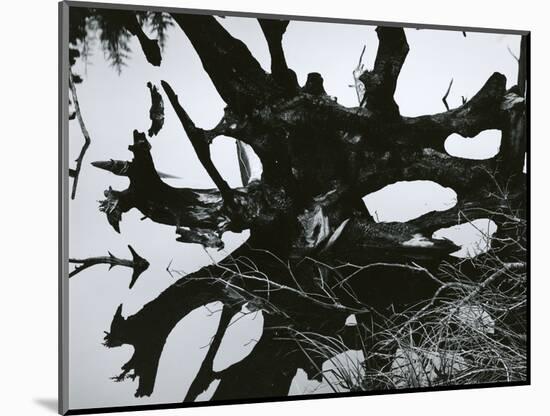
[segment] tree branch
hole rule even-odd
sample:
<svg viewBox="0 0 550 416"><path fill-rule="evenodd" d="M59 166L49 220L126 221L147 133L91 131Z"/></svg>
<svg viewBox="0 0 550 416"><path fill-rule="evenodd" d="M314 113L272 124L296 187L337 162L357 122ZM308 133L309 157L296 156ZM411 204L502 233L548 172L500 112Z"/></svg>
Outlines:
<svg viewBox="0 0 550 416"><path fill-rule="evenodd" d="M458 158L429 148L417 151L402 152L398 154L390 152L379 152L367 151L363 156L363 163L359 170L356 187L358 193L362 196L376 191L389 184L401 181L430 180L443 186L452 188L459 196L463 194L482 187L492 180L487 173L495 170L497 165L497 159L475 160Z"/></svg>
<svg viewBox="0 0 550 416"><path fill-rule="evenodd" d="M277 321L269 316L265 316L264 332L251 353L241 361L216 374L214 378L220 378L221 380L211 400L230 400L236 397L245 399L275 397L283 397L288 395L289 389L298 368L310 366L307 359L297 348L295 342L286 339L285 330L278 328L272 328L271 321Z"/></svg>
<svg viewBox="0 0 550 416"><path fill-rule="evenodd" d="M444 104L447 111L451 111L450 110L447 100L448 97L453 83L453 79L452 78L447 89L442 99L442 101Z"/></svg>
<svg viewBox="0 0 550 416"><path fill-rule="evenodd" d="M74 103L75 111L83 136L85 141L78 156L76 160L76 166L74 170L70 170L70 174L73 178L73 182L71 194L71 199L75 199L78 182L81 169L83 161L85 154L91 143L91 140L83 119L78 99L75 85L73 79L72 73L69 73L69 84L72 97Z"/></svg>
<svg viewBox="0 0 550 416"><path fill-rule="evenodd" d="M131 290L139 277L149 266L149 262L137 254L129 244L128 247L132 255L132 260L120 259L109 252L109 256L98 257L94 257L83 259L69 259L69 263L81 264L79 265L69 275L69 279L80 272L92 266L100 264L110 264L109 271L115 266L122 266L132 268L133 272L129 287Z"/></svg>
<svg viewBox="0 0 550 416"><path fill-rule="evenodd" d="M397 83L397 79L409 50L409 47L403 29L394 27L378 27L376 30L379 40L379 44L374 66L373 71L365 71L359 78L365 86L365 92L363 100L369 110L385 117L391 118L399 115L399 109L393 97Z"/></svg>
<svg viewBox="0 0 550 416"><path fill-rule="evenodd" d="M163 182L155 168L150 151L151 146L144 134L134 131L134 144L128 147L135 156L131 162L110 161L106 162L93 162L94 166L129 177L130 185L126 190L117 191L110 188L104 192L106 199L100 202L100 210L106 213L109 222L117 232L120 232L119 224L123 214L136 207L144 216L158 223L177 226L178 241L204 244L207 247L222 248L221 235L228 230L238 232L248 228L261 228L269 225L289 210L288 196L282 188L270 186L262 182L253 181L244 187L231 190L231 195L235 202L235 208L229 213L219 190L209 189L175 188Z"/></svg>
<svg viewBox="0 0 550 416"><path fill-rule="evenodd" d="M388 135L392 138L394 144L410 145L421 147L431 147L440 151L444 151L444 143L446 138L453 133L458 133L464 137L474 137L482 131L489 129L503 129L503 104L506 93L505 89L506 79L502 74L494 73L474 97L458 108L443 113L414 117L402 117L402 122L389 127Z"/></svg>
<svg viewBox="0 0 550 416"><path fill-rule="evenodd" d="M133 160L124 164L109 162L94 162L94 166L128 176L130 183L129 187L123 191L116 191L109 188L105 193L106 199L100 202L100 210L106 213L109 221L118 233L122 213L126 212L133 208L137 208L147 217L156 222L169 225L207 228L223 232L227 223L227 217L223 212L221 195L216 190L194 190L187 188L175 188L168 185L161 180L155 168L150 152L150 145L144 134L134 131L134 144L128 147L134 155Z"/></svg>
<svg viewBox="0 0 550 416"><path fill-rule="evenodd" d="M110 172L118 176L128 176L128 171L131 165L131 162L111 159L108 161L100 161L90 162L93 166ZM173 175L156 170L156 172L160 178L164 178L179 179L178 176Z"/></svg>
<svg viewBox="0 0 550 416"><path fill-rule="evenodd" d="M505 198L501 198L487 191L480 189L459 199L455 206L445 211L432 211L408 222L410 224L418 227L424 233L430 235L439 229L470 222L477 219L484 218L492 219L499 225L502 221L510 219L511 215L507 216L506 212L509 210L510 206L517 207L525 197L523 192L516 194L510 194Z"/></svg>
<svg viewBox="0 0 550 416"><path fill-rule="evenodd" d="M135 397L150 396L153 391L160 357L168 336L176 324L189 313L199 307L223 298L223 289L221 285L217 285L204 281L187 281L183 278L166 290L154 300L145 305L137 314L126 318L122 317L122 304L117 310L113 318L109 332L106 332L104 345L109 348L121 346L125 344L134 346L134 353L128 362L122 366L122 373L113 380L122 381L127 378L139 378L138 386Z"/></svg>
<svg viewBox="0 0 550 416"><path fill-rule="evenodd" d="M271 71L275 81L291 94L296 94L298 87L298 82L295 72L289 69L287 65L282 45L282 38L290 21L285 20L257 19L260 25L267 42L271 58Z"/></svg>
<svg viewBox="0 0 550 416"><path fill-rule="evenodd" d="M282 91L273 83L242 41L234 38L217 22L213 16L190 15L184 14L173 14L172 17L186 34L201 59L204 68L210 77L222 99L238 114L248 113L261 103L270 101L276 96L280 96Z"/></svg>
<svg viewBox="0 0 550 416"><path fill-rule="evenodd" d="M210 343L208 351L200 367L198 372L190 386L183 401L195 401L198 395L205 391L213 380L214 376L213 363L224 336L229 325L234 312L232 308L225 306L223 306L217 330Z"/></svg>
<svg viewBox="0 0 550 416"><path fill-rule="evenodd" d="M439 261L460 248L448 240L431 239L431 234L414 222L381 222L377 223L365 218L358 217L350 219L339 238L325 255L343 262L347 261L356 264L362 265L374 262L388 262L395 261L399 262L416 261Z"/></svg>
<svg viewBox="0 0 550 416"><path fill-rule="evenodd" d="M165 81L161 81L161 83L190 141L197 155L203 166L219 190L226 203L234 205L231 189L227 183L222 177L212 161L209 148L212 139L206 134L204 130L197 128L187 113L180 104L177 96L169 84Z"/></svg>
<svg viewBox="0 0 550 416"><path fill-rule="evenodd" d="M164 124L164 105L162 97L158 91L157 87L150 82L146 83L150 91L151 99L151 105L149 115L151 122L151 126L148 131L149 137L156 136L162 128Z"/></svg>
<svg viewBox="0 0 550 416"><path fill-rule="evenodd" d="M240 309L240 306L249 301L253 296L230 283L239 273L239 266L230 258L203 268L180 279L135 314L126 318L122 317L122 304L117 310L113 318L110 330L105 337L105 347L117 347L126 344L134 346L134 352L130 360L122 366L122 373L114 380L121 381L127 378L140 378L135 397L148 396L153 392L159 361L166 339L177 323L189 313L199 307L218 300L228 306L226 311ZM204 368L200 373L188 396L196 394L207 376L211 355L215 355L215 347L205 361ZM247 245L243 245L232 254L237 257L243 256L253 261L263 254L254 251ZM227 315L220 322L220 339L227 319Z"/></svg>
<svg viewBox="0 0 550 416"><path fill-rule="evenodd" d="M359 106L363 103L363 99L365 92L365 85L361 82L360 77L363 72L364 72L363 57L366 49L366 45L364 45L360 54L357 66L352 73L354 81L354 86L357 96Z"/></svg>

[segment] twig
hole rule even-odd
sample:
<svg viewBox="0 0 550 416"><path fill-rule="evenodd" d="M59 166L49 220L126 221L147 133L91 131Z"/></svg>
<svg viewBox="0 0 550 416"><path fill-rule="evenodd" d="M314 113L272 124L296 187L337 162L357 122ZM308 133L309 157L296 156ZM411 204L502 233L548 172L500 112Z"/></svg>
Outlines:
<svg viewBox="0 0 550 416"><path fill-rule="evenodd" d="M519 64L519 60L520 61L517 55L515 55L513 51L511 49L509 45L507 45L507 49L511 56L515 59L518 64Z"/></svg>
<svg viewBox="0 0 550 416"><path fill-rule="evenodd" d="M366 49L366 45L364 45L360 54L357 66L352 72L354 80L354 87L357 95L358 103L362 102L365 90L364 84L359 78L363 71L363 65L362 61Z"/></svg>
<svg viewBox="0 0 550 416"><path fill-rule="evenodd" d="M85 140L78 157L75 161L76 161L76 165L75 169L71 169L69 175L73 177L73 182L71 194L71 199L75 200L76 191L80 173L84 157L87 150L90 145L91 141L90 137L84 122L81 112L76 90L73 79L72 73L69 73L69 84L73 100L76 115L79 122L80 127Z"/></svg>
<svg viewBox="0 0 550 416"><path fill-rule="evenodd" d="M84 259L76 259L70 258L68 263L79 264L69 275L69 279L82 271L92 266L100 264L110 264L109 271L115 266L122 266L132 268L133 272L129 287L131 289L139 277L149 266L149 262L137 254L129 244L128 247L132 255L132 260L121 259L108 252L108 256L93 257Z"/></svg>
<svg viewBox="0 0 550 416"><path fill-rule="evenodd" d="M449 94L453 83L454 79L451 79L451 80L445 94L444 95L442 99L443 102L448 112L450 109L447 100Z"/></svg>
<svg viewBox="0 0 550 416"><path fill-rule="evenodd" d="M525 263L521 262L516 262L514 263L506 263L503 268L495 272L485 280L477 287L467 296L463 300L462 298L461 304L464 304L474 297L487 287L487 286L493 282L498 278L506 273L507 271L512 270L524 269L526 267Z"/></svg>

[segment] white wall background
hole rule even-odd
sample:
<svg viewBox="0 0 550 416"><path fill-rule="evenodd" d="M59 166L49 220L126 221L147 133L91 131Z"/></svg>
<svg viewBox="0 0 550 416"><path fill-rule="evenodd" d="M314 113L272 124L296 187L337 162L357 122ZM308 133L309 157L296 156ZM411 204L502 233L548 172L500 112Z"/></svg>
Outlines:
<svg viewBox="0 0 550 416"><path fill-rule="evenodd" d="M57 9L54 1L36 1L5 5L2 32L4 83L10 91L2 96L3 124L9 129L3 138L4 160L1 166L3 192L2 219L4 265L2 299L2 379L3 405L5 414L51 414L57 388L57 119ZM185 410L195 415L218 414L241 415L288 412L292 414L307 413L364 412L399 414L456 414L489 412L503 415L525 413L539 414L545 406L544 395L548 390L547 329L545 304L549 287L545 271L546 195L546 152L550 151L546 141L547 51L548 28L542 3L533 1L519 3L464 1L459 5L447 2L411 1L370 3L341 0L330 4L308 1L297 2L285 1L262 3L248 1L158 1L149 0L148 4L324 16L525 29L533 30L532 82L534 86L532 99L533 187L532 211L533 231L532 249L533 263L533 319L533 386L529 387L345 399ZM148 414L182 414L182 409Z"/></svg>

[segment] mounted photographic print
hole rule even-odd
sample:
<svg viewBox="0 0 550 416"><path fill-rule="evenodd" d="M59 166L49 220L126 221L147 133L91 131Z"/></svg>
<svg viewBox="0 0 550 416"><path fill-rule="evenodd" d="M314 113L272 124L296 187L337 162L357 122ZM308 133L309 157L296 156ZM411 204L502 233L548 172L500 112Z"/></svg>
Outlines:
<svg viewBox="0 0 550 416"><path fill-rule="evenodd" d="M60 413L69 414L453 389L529 384L529 31L440 26L74 2L60 2L60 236Z"/></svg>

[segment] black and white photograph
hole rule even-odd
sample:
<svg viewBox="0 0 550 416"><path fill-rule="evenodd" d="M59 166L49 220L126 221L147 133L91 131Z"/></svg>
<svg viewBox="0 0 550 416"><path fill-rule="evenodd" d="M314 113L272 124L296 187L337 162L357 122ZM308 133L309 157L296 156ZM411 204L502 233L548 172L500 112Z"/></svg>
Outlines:
<svg viewBox="0 0 550 416"><path fill-rule="evenodd" d="M245 13L65 2L60 4L62 165L63 242L61 271L61 412L92 412L270 401L524 385L530 382L529 241L530 35L528 31L326 19Z"/></svg>

